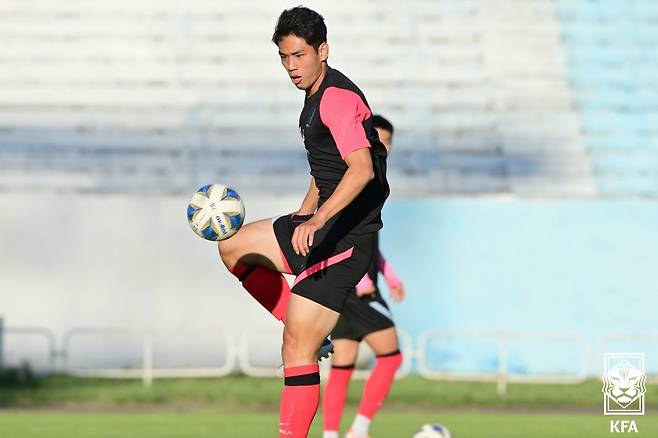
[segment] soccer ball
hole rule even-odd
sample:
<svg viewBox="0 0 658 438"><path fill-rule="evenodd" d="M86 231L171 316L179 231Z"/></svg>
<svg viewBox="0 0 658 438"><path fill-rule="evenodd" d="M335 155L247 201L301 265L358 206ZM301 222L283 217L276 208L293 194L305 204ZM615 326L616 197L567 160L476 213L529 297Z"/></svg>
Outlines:
<svg viewBox="0 0 658 438"><path fill-rule="evenodd" d="M423 425L419 431L412 438L451 438L451 434L447 428L440 424L437 423L433 424L427 424Z"/></svg>
<svg viewBox="0 0 658 438"><path fill-rule="evenodd" d="M244 205L237 192L227 186L219 184L210 184L202 187L195 192L187 208L187 214L188 222L194 232L199 236L207 240L220 241L233 236L240 228L244 222L245 212Z"/></svg>

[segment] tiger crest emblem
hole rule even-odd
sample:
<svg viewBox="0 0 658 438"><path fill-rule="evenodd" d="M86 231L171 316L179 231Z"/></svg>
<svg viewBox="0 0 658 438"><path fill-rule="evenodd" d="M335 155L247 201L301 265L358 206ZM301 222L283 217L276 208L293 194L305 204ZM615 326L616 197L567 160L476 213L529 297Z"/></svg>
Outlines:
<svg viewBox="0 0 658 438"><path fill-rule="evenodd" d="M603 393L610 399L614 401L623 409L627 408L646 393L646 377L642 371L626 360L623 360L613 367L609 369L603 377L604 384Z"/></svg>

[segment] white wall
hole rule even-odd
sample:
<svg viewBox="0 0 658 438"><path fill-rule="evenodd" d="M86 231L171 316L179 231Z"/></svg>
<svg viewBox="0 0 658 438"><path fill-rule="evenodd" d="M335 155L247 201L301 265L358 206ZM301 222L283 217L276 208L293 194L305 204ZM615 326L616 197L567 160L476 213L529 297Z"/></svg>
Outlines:
<svg viewBox="0 0 658 438"><path fill-rule="evenodd" d="M141 330L153 328L176 329L187 332L210 327L223 327L236 334L250 328L269 328L280 334L280 325L244 292L235 278L227 272L217 255L216 244L198 238L188 226L186 216L187 198L156 196L116 196L46 195L36 193L0 194L0 312L7 326L41 326L51 329L60 340L64 333L74 327L123 327ZM243 193L248 222L296 210L302 198L301 194L275 199L261 197L254 193ZM127 347L117 344L115 354L124 354ZM7 360L11 355L11 344L7 344ZM277 343L271 348L275 353L281 344Z"/></svg>

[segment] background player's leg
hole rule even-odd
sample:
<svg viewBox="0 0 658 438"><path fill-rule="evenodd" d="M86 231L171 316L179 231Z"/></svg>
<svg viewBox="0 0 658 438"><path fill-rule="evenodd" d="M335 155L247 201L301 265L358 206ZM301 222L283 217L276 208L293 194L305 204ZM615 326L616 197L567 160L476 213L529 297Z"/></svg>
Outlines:
<svg viewBox="0 0 658 438"><path fill-rule="evenodd" d="M353 438L368 436L370 423L387 396L395 376L397 370L402 362L402 358L399 348L399 344L395 327L377 331L365 336L364 340L372 349L377 357L375 365L366 383L357 415L353 423L351 430Z"/></svg>
<svg viewBox="0 0 658 438"><path fill-rule="evenodd" d="M334 346L334 350L332 366L327 383L324 390L323 401L323 438L339 438L339 432L340 422L344 408L348 385L354 370L357 356L359 343L357 341L349 339L332 339Z"/></svg>
<svg viewBox="0 0 658 438"><path fill-rule="evenodd" d="M399 350L399 343L395 327L391 327L386 329L376 331L367 335L363 339L373 351L376 356L385 355Z"/></svg>
<svg viewBox="0 0 658 438"><path fill-rule="evenodd" d="M319 368L317 362L317 351L323 341L333 328L338 320L339 313L301 296L293 293L290 300L284 333L282 352L284 364L285 385L282 393L280 409L280 437L291 438L306 438L314 416L317 410L320 394L320 385Z"/></svg>
<svg viewBox="0 0 658 438"><path fill-rule="evenodd" d="M256 300L279 320L284 320L290 296L290 289L288 283L280 273L288 271L273 229L272 220L266 219L247 224L229 239L219 242L218 248L221 259L230 272L234 274L242 283L244 287Z"/></svg>

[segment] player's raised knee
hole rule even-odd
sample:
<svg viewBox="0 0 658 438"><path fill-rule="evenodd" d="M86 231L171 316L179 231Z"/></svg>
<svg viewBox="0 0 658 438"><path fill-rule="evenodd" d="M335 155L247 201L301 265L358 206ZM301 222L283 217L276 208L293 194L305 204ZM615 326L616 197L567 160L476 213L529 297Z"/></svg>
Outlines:
<svg viewBox="0 0 658 438"><path fill-rule="evenodd" d="M232 239L228 239L223 241L218 242L218 250L219 256L228 269L234 267L238 260L237 251L237 246L234 242L236 241Z"/></svg>

